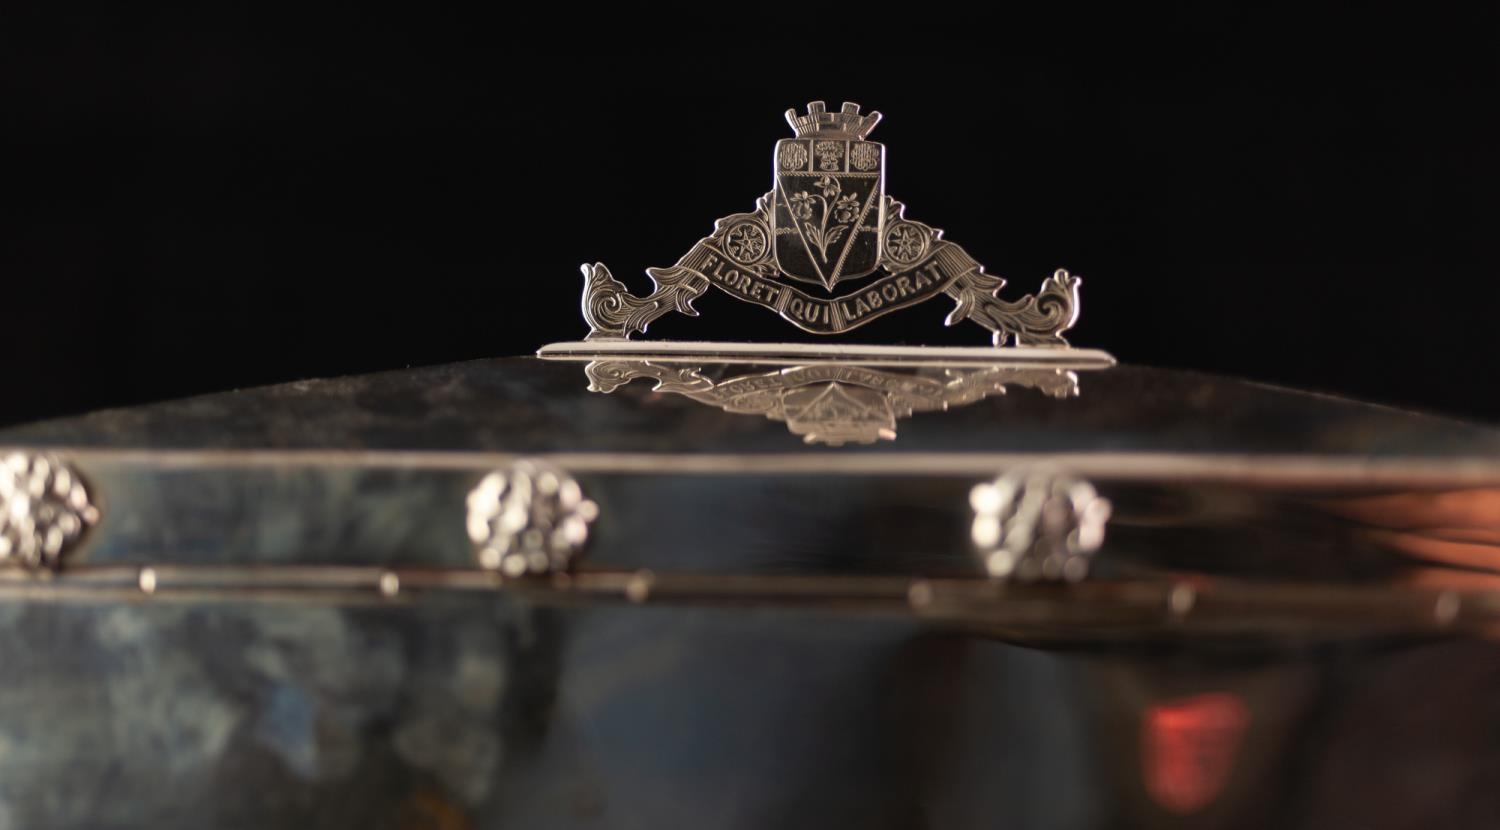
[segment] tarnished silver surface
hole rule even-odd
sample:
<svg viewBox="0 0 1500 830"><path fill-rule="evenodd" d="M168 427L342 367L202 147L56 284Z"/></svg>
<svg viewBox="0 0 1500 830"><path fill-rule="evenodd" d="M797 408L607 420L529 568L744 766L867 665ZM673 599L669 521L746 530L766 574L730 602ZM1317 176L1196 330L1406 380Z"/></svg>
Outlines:
<svg viewBox="0 0 1500 830"><path fill-rule="evenodd" d="M30 570L59 570L89 528L99 522L100 512L79 472L56 455L44 452L15 451L0 456L0 566Z"/></svg>
<svg viewBox="0 0 1500 830"><path fill-rule="evenodd" d="M1128 367L1093 370L964 362L949 366L874 366L838 361L696 364L668 354L660 364L595 364L586 379L584 362L520 358L296 384L83 416L11 430L4 442L52 446L87 469L119 518L92 538L87 563L42 586L16 576L4 589L25 596L73 596L103 588L162 598L213 593L348 595L382 602L519 584L476 566L467 499L481 477L529 457L563 468L600 508L588 557L589 582L569 566L570 590L596 597L598 585L662 596L838 604L852 592L877 597L875 608L902 610L914 580L940 587L932 601L964 609L941 619L1016 619L1015 594L976 594L962 580L987 583L988 570L972 555L970 488L999 471L1054 462L1091 481L1115 506L1107 555L1094 563L1096 582L1138 586L1088 599L1104 616L1125 605L1140 619L1195 618L1246 602L1197 584L1165 606L1139 585L1174 590L1179 573L1325 586L1353 577L1399 579L1398 565L1476 557L1474 542L1445 542L1420 528L1484 528L1500 481L1500 434L1482 427L1204 376ZM1427 620L1476 620L1484 604L1464 590L1472 571L1426 568L1421 585L1452 592L1440 603L1423 591L1370 586ZM504 495L492 485L473 523L480 541L501 538ZM1265 584L1268 605L1282 610L1303 600ZM992 392L1015 379L1043 380L1042 391ZM531 574L560 565L550 554L545 563L515 562L514 571ZM1368 506L1385 493L1408 499L1401 510ZM1060 593L1046 615L1076 613ZM508 542L533 517L516 509Z"/></svg>
<svg viewBox="0 0 1500 830"><path fill-rule="evenodd" d="M545 455L575 474L608 471L690 474L706 472L961 475L973 479L1046 457L1100 484L1101 480L1292 483L1320 485L1471 487L1500 485L1500 430L1471 423L1217 376L1126 365L1081 375L1083 399L1058 399L1036 393L996 396L941 412L918 413L902 424L900 441L837 448L804 444L779 423L727 413L641 384L626 385L610 396L589 392L581 362L514 357L276 385L54 419L0 430L0 444L48 448L82 466L115 503L127 494L105 474L121 463L160 466L163 470L274 469L315 465L331 473L356 469L382 469L415 476L437 470L488 471L519 457ZM172 493L176 501L210 506L221 495L186 489ZM738 372L755 365L742 356L730 363L702 366L703 372ZM807 362L799 358L759 365L761 372ZM423 505L446 511L449 493Z"/></svg>
<svg viewBox="0 0 1500 830"><path fill-rule="evenodd" d="M765 307L806 332L837 335L890 313L945 294L956 303L945 324L970 320L991 331L993 345L1067 345L1062 335L1075 324L1079 313L1078 278L1059 268L1036 293L1010 302L996 296L1006 281L991 274L936 228L906 217L904 205L884 194L884 146L865 140L880 114L861 115L857 104L845 103L840 113L827 113L823 102L812 102L806 116L787 115L798 137L779 141L774 156L774 189L757 200L754 210L717 220L714 230L671 267L646 269L656 288L645 297L634 295L600 263L584 266L583 314L590 327L589 340L626 338L670 311L696 316L692 303L711 286L741 300ZM859 286L839 291L838 284L870 277ZM794 281L813 285L811 292L795 286Z"/></svg>
<svg viewBox="0 0 1500 830"><path fill-rule="evenodd" d="M561 468L541 460L526 458L485 476L467 496L467 529L481 566L512 577L563 571L587 543L590 524L598 517L598 506L585 497L579 484Z"/></svg>
<svg viewBox="0 0 1500 830"><path fill-rule="evenodd" d="M1000 365L953 368L925 368L901 371L847 363L810 363L757 372L741 372L714 379L704 374L701 365L640 360L605 360L589 362L585 368L590 390L609 394L638 377L656 381L652 391L678 394L730 413L761 416L785 423L792 434L801 436L806 443L836 446L895 440L897 422L917 412L942 411L1005 393L1008 386L1030 387L1058 400L1079 395L1078 373L1064 368L1018 368Z"/></svg>
<svg viewBox="0 0 1500 830"><path fill-rule="evenodd" d="M1083 398L981 393L1002 367L970 359L951 365L840 362L803 354L756 365L742 354L702 365L680 351L652 364L671 384L620 383L611 395L587 391L582 361L509 359L301 383L105 412L7 430L0 443L51 447L86 471L114 517L94 530L86 555L48 579L0 568L0 827L424 827L463 828L1024 826L1490 826L1497 761L1486 740L1500 722L1495 632L1500 629L1500 432L1478 426L1211 377L1126 366L1095 371L1036 363L1004 369L1079 374ZM1063 464L1114 504L1107 540L1084 582L997 580L972 550L973 482L1041 462ZM476 565L466 497L488 472L506 470L505 486L481 488L481 539L532 524L532 508L507 510L513 463L530 458L564 469L600 508L587 558L562 571L513 577ZM696 374L717 389L796 396L828 384L926 397L925 380L974 378L975 401L912 413L897 440L832 448L788 433L793 420L827 430L815 405L782 422L706 404ZM1052 525L1020 486L999 539L1019 540L1019 516L1056 547L1091 501L1056 495L1054 482L1038 490L1074 516ZM541 462L526 474L537 494Z"/></svg>
<svg viewBox="0 0 1500 830"><path fill-rule="evenodd" d="M1106 524L1112 509L1110 502L1099 497L1093 485L1056 468L1044 465L1030 465L1008 471L992 482L976 486L969 495L974 514L972 537L990 576L1003 579L1079 581L1088 575L1090 558L1103 544Z"/></svg>
<svg viewBox="0 0 1500 830"><path fill-rule="evenodd" d="M1108 549L1090 576L1139 584L1190 574L1324 585L1354 576L1396 579L1395 564L1474 555L1475 543L1444 543L1419 528L1481 528L1500 481L1500 434L1482 427L1199 375L1126 367L1093 370L964 362L950 366L874 366L834 361L695 364L670 354L660 363L595 364L588 379L584 362L519 358L295 384L101 413L10 430L4 443L47 445L86 468L118 517L90 539L89 569L115 569L108 584L158 597L196 591L349 591L375 601L408 600L455 586L490 590L502 573L475 569L475 540L515 539L491 548L489 566L497 566L533 517L517 508L506 526L505 493L494 481L471 518L468 497L483 476L529 457L565 470L599 507L586 567L629 585L637 571L653 571L652 596L757 596L768 602L815 595L833 604L842 586L899 600L913 580L984 579L989 571L973 556L968 492L976 481L1038 462L1058 464L1093 483L1115 506ZM1383 493L1408 493L1405 511L1362 507L1359 522L1335 513ZM1446 567L1422 577L1439 590L1456 590L1462 619L1478 606ZM75 564L48 597L97 584ZM1005 617L992 599L969 604L961 616ZM747 586L746 576L787 570L792 582ZM1197 586L1195 613L1214 608L1219 594ZM551 554L514 571L531 574L561 565ZM40 589L17 577L6 588L32 597ZM1018 379L1042 389L993 392ZM677 581L707 570L719 582ZM829 577L814 590L798 579ZM1433 599L1416 596L1413 608L1432 607Z"/></svg>

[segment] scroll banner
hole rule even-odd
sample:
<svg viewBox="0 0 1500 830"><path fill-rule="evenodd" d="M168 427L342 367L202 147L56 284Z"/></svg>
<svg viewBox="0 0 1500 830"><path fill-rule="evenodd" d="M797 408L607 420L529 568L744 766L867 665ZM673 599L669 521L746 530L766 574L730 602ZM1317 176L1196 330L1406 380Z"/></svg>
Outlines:
<svg viewBox="0 0 1500 830"><path fill-rule="evenodd" d="M923 302L944 291L962 276L978 270L982 267L955 244L937 239L926 257L899 273L891 273L848 293L830 298L815 297L795 287L765 278L733 262L711 238L699 241L675 266L692 272L692 281L702 280L737 298L764 306L805 331L820 334L832 334L845 332L887 313Z"/></svg>

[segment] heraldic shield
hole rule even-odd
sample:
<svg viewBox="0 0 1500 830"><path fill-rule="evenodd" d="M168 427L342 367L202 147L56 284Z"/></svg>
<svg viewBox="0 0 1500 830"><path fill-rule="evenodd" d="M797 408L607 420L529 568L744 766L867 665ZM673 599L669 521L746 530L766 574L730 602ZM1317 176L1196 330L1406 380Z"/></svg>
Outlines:
<svg viewBox="0 0 1500 830"><path fill-rule="evenodd" d="M778 141L775 157L775 186L772 219L773 251L777 267L786 276L831 290L840 280L866 276L879 268L885 216L883 180L884 146L863 140L879 121L880 113L860 114L857 104L845 104L841 112L830 113L817 101L804 116L788 109L786 117L798 137Z"/></svg>

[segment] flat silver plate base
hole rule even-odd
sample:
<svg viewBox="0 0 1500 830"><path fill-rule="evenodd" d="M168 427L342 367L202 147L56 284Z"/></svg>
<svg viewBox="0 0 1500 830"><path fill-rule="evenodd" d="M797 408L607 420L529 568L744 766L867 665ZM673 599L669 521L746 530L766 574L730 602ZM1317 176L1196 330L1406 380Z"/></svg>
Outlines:
<svg viewBox="0 0 1500 830"><path fill-rule="evenodd" d="M1111 355L1101 350L1038 346L992 347L954 347L792 343L756 343L701 341L642 341L598 340L551 343L538 349L537 356L544 359L581 361L588 360L632 359L662 362L769 363L826 361L867 365L900 365L909 366L969 364L1074 368L1106 368L1117 363Z"/></svg>

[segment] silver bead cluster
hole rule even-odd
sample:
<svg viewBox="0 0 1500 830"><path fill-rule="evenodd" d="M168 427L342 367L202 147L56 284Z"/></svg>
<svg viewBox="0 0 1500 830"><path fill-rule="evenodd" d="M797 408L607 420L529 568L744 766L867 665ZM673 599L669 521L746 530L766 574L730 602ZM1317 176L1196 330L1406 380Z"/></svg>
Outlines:
<svg viewBox="0 0 1500 830"><path fill-rule="evenodd" d="M91 502L87 486L75 470L55 456L47 453L13 452L0 459L0 568L20 568L30 570L57 570L88 529L100 520L100 509Z"/></svg>
<svg viewBox="0 0 1500 830"><path fill-rule="evenodd" d="M1104 541L1105 525L1111 513L1110 502L1098 496L1092 484L1049 467L1025 467L1005 473L993 482L977 485L969 497L975 513L971 535L990 577L1023 581L1080 581L1088 574L1091 558Z"/></svg>
<svg viewBox="0 0 1500 830"><path fill-rule="evenodd" d="M481 566L512 577L566 570L571 559L581 551L588 539L589 525L598 515L597 505L584 497L582 490L575 480L554 465L538 460L522 460L484 477L467 497L467 528Z"/></svg>

